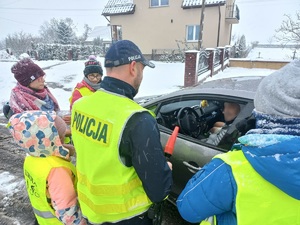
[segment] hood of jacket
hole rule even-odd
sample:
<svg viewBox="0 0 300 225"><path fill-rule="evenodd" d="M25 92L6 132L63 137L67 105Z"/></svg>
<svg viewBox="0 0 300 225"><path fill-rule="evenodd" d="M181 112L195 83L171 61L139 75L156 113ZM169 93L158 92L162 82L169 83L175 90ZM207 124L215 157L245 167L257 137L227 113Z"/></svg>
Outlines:
<svg viewBox="0 0 300 225"><path fill-rule="evenodd" d="M59 132L64 136L65 129L62 127L66 124L59 124L55 125L57 114L53 111L49 112L43 111L24 111L24 112L16 114L11 117L7 126L14 139L16 143L24 149L29 155L37 157L57 156L65 159L69 160L70 158L69 150L63 146L59 134ZM61 119L56 121L60 121L64 122ZM59 130L58 132L57 126Z"/></svg>
<svg viewBox="0 0 300 225"><path fill-rule="evenodd" d="M238 139L242 145L242 150L245 156L255 170L265 179L292 197L300 200L300 191L299 193L300 183L300 137L291 135L275 134L248 134Z"/></svg>

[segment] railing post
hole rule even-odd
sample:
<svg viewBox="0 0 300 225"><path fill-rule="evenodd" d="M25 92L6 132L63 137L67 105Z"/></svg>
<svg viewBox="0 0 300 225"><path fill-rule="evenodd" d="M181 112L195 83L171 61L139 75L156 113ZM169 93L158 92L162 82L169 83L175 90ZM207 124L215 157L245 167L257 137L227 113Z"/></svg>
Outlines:
<svg viewBox="0 0 300 225"><path fill-rule="evenodd" d="M208 59L209 70L211 70L210 77L212 77L214 73L214 57L215 49L213 48L207 48L205 49L208 53L209 51L209 61Z"/></svg>
<svg viewBox="0 0 300 225"><path fill-rule="evenodd" d="M222 47L218 47L218 48L220 51L220 59L221 69L223 72L224 68L224 58L225 50L224 49L226 48Z"/></svg>
<svg viewBox="0 0 300 225"><path fill-rule="evenodd" d="M185 66L184 83L184 87L188 87L197 84L198 80L197 71L197 56L199 52L200 51L194 50L190 50L185 52Z"/></svg>
<svg viewBox="0 0 300 225"><path fill-rule="evenodd" d="M225 66L229 67L229 61L231 48L233 46L227 45L226 44L224 51L224 67L227 67ZM226 62L227 60L228 62Z"/></svg>

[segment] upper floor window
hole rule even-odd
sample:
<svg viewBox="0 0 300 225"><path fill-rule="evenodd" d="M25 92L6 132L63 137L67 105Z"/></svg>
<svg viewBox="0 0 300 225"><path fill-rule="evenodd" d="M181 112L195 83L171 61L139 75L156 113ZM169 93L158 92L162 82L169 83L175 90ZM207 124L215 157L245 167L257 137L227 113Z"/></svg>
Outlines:
<svg viewBox="0 0 300 225"><path fill-rule="evenodd" d="M200 25L188 25L186 29L186 40L189 41L198 41L199 39L199 37Z"/></svg>
<svg viewBox="0 0 300 225"><path fill-rule="evenodd" d="M169 5L169 0L150 0L150 7L154 7L167 6Z"/></svg>

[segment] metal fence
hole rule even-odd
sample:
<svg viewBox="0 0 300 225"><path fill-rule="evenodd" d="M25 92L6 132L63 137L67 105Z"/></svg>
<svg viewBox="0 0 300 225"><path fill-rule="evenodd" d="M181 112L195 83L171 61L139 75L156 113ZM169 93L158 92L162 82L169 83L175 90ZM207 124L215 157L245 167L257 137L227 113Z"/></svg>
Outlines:
<svg viewBox="0 0 300 225"><path fill-rule="evenodd" d="M209 57L210 53L204 50L199 53L199 54L197 74L199 76L204 73L208 71L209 69Z"/></svg>
<svg viewBox="0 0 300 225"><path fill-rule="evenodd" d="M151 59L156 61L171 62L184 62L185 60L185 53L183 50L177 49L153 49Z"/></svg>
<svg viewBox="0 0 300 225"><path fill-rule="evenodd" d="M223 47L225 48L206 49L199 52L197 74L199 76L209 71L211 72L211 75L215 73L219 70L223 70L223 69L228 63L228 62L230 55L230 47Z"/></svg>
<svg viewBox="0 0 300 225"><path fill-rule="evenodd" d="M225 48L224 53L224 61L229 60L230 56L230 48Z"/></svg>
<svg viewBox="0 0 300 225"><path fill-rule="evenodd" d="M221 51L218 49L216 49L214 53L214 59L213 63L214 67L216 67L220 65L221 59Z"/></svg>

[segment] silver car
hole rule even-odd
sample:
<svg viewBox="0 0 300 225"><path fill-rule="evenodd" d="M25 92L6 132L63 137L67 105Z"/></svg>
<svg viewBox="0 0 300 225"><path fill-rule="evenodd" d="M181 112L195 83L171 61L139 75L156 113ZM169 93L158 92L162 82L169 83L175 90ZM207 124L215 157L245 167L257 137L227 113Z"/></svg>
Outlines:
<svg viewBox="0 0 300 225"><path fill-rule="evenodd" d="M179 125L179 133L176 140L173 154L170 159L173 165L173 177L174 183L172 193L169 197L169 200L174 203L177 197L183 189L190 178L217 154L226 152L230 150L233 144L237 142L238 137L244 134L250 129L255 126L255 121L252 117L252 112L254 108L253 99L257 88L263 77L259 76L240 77L221 79L203 83L193 87L187 88L168 94L161 96L149 97L145 99L136 99L142 106L154 112L158 123L161 135L161 142L164 148L175 127ZM225 133L217 145L207 143L210 129L215 122L224 120L223 113L223 108L224 102L229 102L238 103L240 107L240 112L227 129Z"/></svg>

